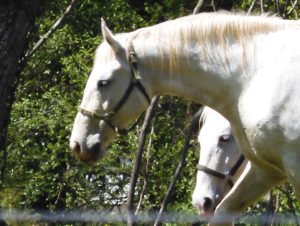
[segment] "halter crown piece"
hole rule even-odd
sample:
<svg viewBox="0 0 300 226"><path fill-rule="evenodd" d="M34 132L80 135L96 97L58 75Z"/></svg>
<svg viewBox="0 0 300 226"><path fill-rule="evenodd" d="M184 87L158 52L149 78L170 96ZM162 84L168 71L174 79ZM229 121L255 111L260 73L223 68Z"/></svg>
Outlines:
<svg viewBox="0 0 300 226"><path fill-rule="evenodd" d="M151 101L151 99L147 93L146 90L140 81L141 77L139 72L137 66L138 59L133 45L130 41L128 48L128 61L130 65L131 71L130 83L123 96L122 97L113 109L112 111L103 115L85 109L80 107L78 107L78 111L82 114L89 117L99 120L103 120L104 121L114 130L118 133L121 134L125 134L130 130L135 127L140 120L141 116L139 118L128 130L124 128L120 128L114 124L111 117L115 115L125 103L126 101L129 97L135 87L143 94L149 105Z"/></svg>

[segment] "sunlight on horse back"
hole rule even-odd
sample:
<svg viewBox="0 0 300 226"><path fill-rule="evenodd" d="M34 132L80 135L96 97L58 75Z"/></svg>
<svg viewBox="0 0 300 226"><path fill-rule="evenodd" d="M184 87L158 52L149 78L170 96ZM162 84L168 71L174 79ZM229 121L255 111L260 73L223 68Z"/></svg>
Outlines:
<svg viewBox="0 0 300 226"><path fill-rule="evenodd" d="M199 121L199 130L198 141L200 145L200 152L197 176L196 181L196 186L192 196L193 200L193 206L198 209L199 213L202 218L208 218L212 216L217 206L225 196L239 177L244 169L247 161L240 160L242 155L236 143L231 130L230 123L220 114L209 107L205 107Z"/></svg>
<svg viewBox="0 0 300 226"><path fill-rule="evenodd" d="M93 69L85 88L83 98L76 116L70 140L70 147L80 160L87 163L93 163L103 156L107 147L117 134L127 134L126 128L146 109L152 97L158 95L167 95L180 96L211 107L221 113L229 121L242 152L249 162L244 172L234 186L216 208L213 222L217 222L220 215L241 212L272 188L288 179L292 185L299 200L300 196L300 88L300 23L267 16L252 16L223 13L203 13L181 18L120 35L114 35L102 21L102 32L104 41L97 50Z"/></svg>

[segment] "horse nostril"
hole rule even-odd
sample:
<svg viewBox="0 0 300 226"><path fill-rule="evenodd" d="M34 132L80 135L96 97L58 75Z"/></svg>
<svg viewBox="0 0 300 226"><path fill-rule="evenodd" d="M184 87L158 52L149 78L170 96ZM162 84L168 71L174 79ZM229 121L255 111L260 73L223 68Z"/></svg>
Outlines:
<svg viewBox="0 0 300 226"><path fill-rule="evenodd" d="M89 151L96 153L98 153L101 147L101 144L98 142L94 144L89 148Z"/></svg>
<svg viewBox="0 0 300 226"><path fill-rule="evenodd" d="M81 148L79 143L77 142L73 142L71 146L71 150L74 151L74 152L79 154L81 152Z"/></svg>
<svg viewBox="0 0 300 226"><path fill-rule="evenodd" d="M207 197L204 198L203 206L203 210L206 212L210 212L212 209L213 203L212 199L211 199Z"/></svg>

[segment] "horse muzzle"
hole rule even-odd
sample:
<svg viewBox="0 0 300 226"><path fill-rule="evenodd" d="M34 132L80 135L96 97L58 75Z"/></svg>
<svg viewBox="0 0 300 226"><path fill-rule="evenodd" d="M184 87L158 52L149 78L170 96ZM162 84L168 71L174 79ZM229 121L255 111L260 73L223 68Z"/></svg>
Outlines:
<svg viewBox="0 0 300 226"><path fill-rule="evenodd" d="M87 144L85 145L77 141L73 141L70 143L70 147L71 149L80 161L86 164L92 164L96 162L100 159L103 158L105 152L101 146L101 143L99 142L95 142L91 144Z"/></svg>

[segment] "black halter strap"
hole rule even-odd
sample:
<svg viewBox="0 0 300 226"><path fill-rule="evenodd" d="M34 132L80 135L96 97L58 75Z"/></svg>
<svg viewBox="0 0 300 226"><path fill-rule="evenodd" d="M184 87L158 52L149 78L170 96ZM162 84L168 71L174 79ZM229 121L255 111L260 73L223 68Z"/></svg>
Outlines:
<svg viewBox="0 0 300 226"><path fill-rule="evenodd" d="M236 173L239 168L242 164L245 159L243 155L241 155L235 164L231 169L229 172L225 173L221 173L215 170L209 168L200 164L197 164L197 168L198 170L206 173L216 177L220 179L225 180L227 184L231 187L233 187L234 183L233 184L232 178Z"/></svg>
<svg viewBox="0 0 300 226"><path fill-rule="evenodd" d="M246 158L242 155L241 155L237 162L235 164L232 168L229 173L229 175L234 176L237 171L242 164L245 159Z"/></svg>
<svg viewBox="0 0 300 226"><path fill-rule="evenodd" d="M135 127L141 118L141 117L128 129L120 128L114 124L111 118L114 115L119 111L131 94L134 88L136 87L144 96L148 103L149 105L151 101L151 99L147 93L146 90L140 81L141 79L137 66L138 59L133 46L132 42L130 42L128 48L128 61L130 65L131 71L130 83L121 99L119 101L113 109L112 111L106 114L102 115L85 109L80 107L78 107L78 111L82 114L89 117L96 119L105 121L110 127L118 133L123 134L125 134L134 127Z"/></svg>

